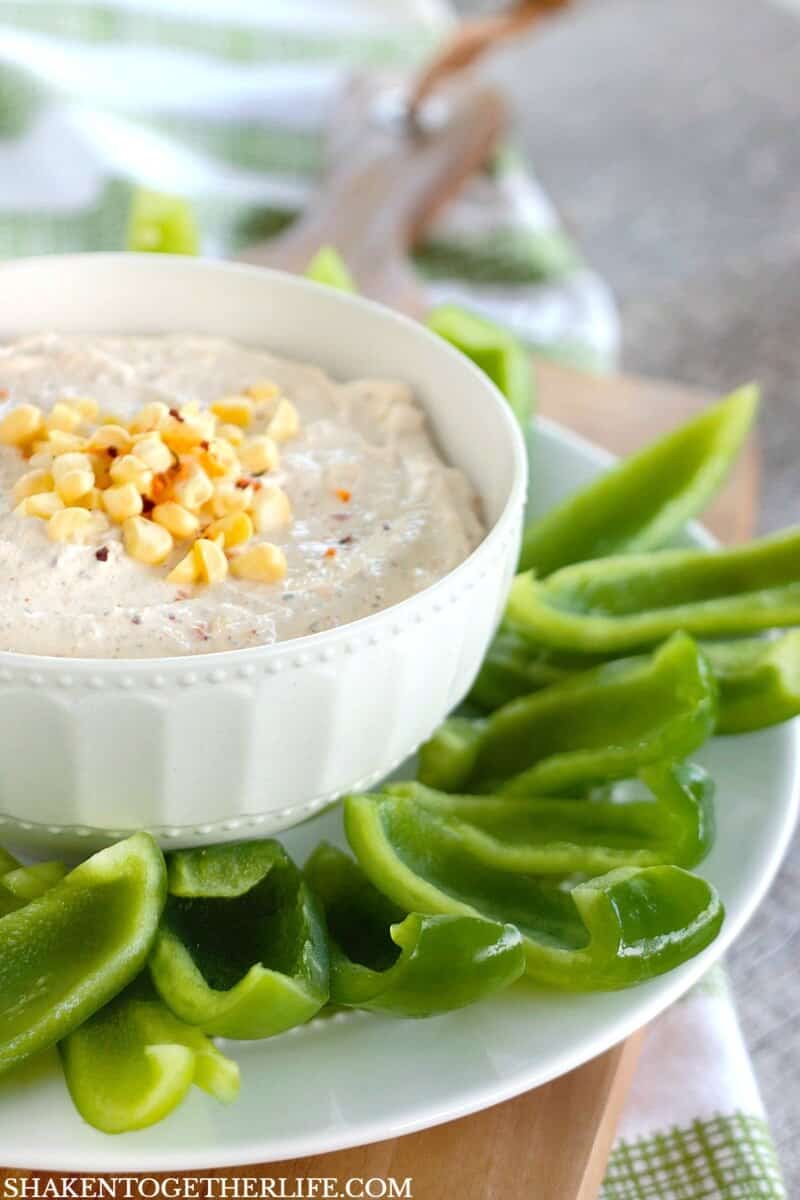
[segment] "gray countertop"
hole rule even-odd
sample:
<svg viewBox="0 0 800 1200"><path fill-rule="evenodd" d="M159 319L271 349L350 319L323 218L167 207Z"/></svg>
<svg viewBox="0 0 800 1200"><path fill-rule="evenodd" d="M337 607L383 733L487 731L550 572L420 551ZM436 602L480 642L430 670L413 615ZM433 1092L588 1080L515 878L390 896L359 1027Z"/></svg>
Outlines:
<svg viewBox="0 0 800 1200"><path fill-rule="evenodd" d="M520 137L534 168L591 262L611 284L621 308L624 368L723 390L755 377L766 391L761 433L765 457L762 529L771 529L800 519L800 174L800 1L723 0L585 0L574 12L506 54L497 65L515 97ZM800 1030L797 1017L800 978L800 845L796 844L773 890L729 957L739 1010L787 1177L789 1195L800 1195Z"/></svg>

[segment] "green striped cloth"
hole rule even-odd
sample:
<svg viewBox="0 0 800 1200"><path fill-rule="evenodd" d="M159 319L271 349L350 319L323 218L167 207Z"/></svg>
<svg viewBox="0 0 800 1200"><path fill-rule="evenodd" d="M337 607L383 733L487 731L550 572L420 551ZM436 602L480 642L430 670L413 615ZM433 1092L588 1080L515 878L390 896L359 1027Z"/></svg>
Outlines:
<svg viewBox="0 0 800 1200"><path fill-rule="evenodd" d="M430 52L450 18L440 0L145 0L0 0L0 257L71 250L121 248L132 190L138 185L188 196L196 208L207 254L225 254L284 227L304 204L320 164L325 117L342 78L354 67L411 68ZM603 367L613 364L618 342L616 311L604 284L582 264L545 197L511 153L504 152L489 175L478 179L433 231L416 259L433 301L463 302L512 328L529 344L573 361Z"/></svg>
<svg viewBox="0 0 800 1200"><path fill-rule="evenodd" d="M121 247L132 192L138 185L190 197L199 217L207 254L224 254L284 227L305 203L319 166L325 117L337 88L353 66L410 69L432 48L450 19L444 0L0 0L0 256ZM782 1200L785 1194L755 1083L730 1001L723 987L707 983L653 1023L604 1185L603 1200ZM612 365L618 340L615 308L603 283L583 265L542 192L512 153L504 152L491 172L476 180L434 229L416 258L433 303L454 300L505 324L532 345L576 362Z"/></svg>

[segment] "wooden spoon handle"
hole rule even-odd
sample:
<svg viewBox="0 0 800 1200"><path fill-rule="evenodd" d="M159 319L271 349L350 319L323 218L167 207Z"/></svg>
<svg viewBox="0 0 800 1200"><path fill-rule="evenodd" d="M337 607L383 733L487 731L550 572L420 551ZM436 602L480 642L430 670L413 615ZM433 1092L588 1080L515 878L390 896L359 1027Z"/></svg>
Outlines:
<svg viewBox="0 0 800 1200"><path fill-rule="evenodd" d="M572 0L519 0L509 11L468 21L458 26L452 37L419 75L410 97L410 108L412 112L418 111L421 104L446 78L470 65L500 42L522 33L555 11L566 6Z"/></svg>
<svg viewBox="0 0 800 1200"><path fill-rule="evenodd" d="M440 102L441 120L415 132L404 118L378 117L378 102L387 95L385 85L368 76L351 81L332 120L328 148L328 172L308 208L284 235L249 248L241 256L244 260L296 272L303 271L320 245L332 245L343 255L362 293L416 316L424 310L423 296L406 259L408 249L417 241L441 207L457 193L469 177L483 165L496 146L506 123L506 105L497 92L484 86L443 89Z"/></svg>

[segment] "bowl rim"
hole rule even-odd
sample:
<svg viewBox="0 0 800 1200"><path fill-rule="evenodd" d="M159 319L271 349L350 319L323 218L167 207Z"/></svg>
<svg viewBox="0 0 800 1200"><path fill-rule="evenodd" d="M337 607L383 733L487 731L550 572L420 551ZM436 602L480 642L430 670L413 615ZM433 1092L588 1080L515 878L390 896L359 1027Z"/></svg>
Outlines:
<svg viewBox="0 0 800 1200"><path fill-rule="evenodd" d="M47 264L79 269L84 262L106 262L126 268L135 261L137 271L156 273L167 266L228 276L280 281L280 286L314 294L325 294L329 301L347 308L372 312L380 319L436 346L436 350L480 382L490 403L494 405L510 443L513 471L506 503L479 543L462 562L425 588L388 607L333 628L296 638L259 645L197 654L115 658L24 653L11 650L0 650L0 666L37 672L62 671L101 673L186 672L191 666L215 668L241 663L245 657L261 661L286 656L300 657L374 631L374 627L389 622L392 626L410 618L423 619L414 609L437 606L442 592L455 587L459 593L465 590L466 580L484 559L496 557L511 535L524 508L528 481L528 458L522 431L508 403L494 382L461 352L418 321L366 297L341 291L285 271L243 263L169 254L99 252L30 256L0 262L0 278L33 268L44 271Z"/></svg>

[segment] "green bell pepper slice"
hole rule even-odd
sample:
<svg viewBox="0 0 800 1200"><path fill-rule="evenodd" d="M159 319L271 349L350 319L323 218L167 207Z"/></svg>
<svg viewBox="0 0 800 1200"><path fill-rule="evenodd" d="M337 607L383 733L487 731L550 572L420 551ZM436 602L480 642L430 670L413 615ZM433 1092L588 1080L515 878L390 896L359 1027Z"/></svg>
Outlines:
<svg viewBox="0 0 800 1200"><path fill-rule="evenodd" d="M318 283L323 284L348 293L355 293L357 289L351 274L344 260L335 248L331 246L323 246L316 253L309 264L305 272L307 278Z"/></svg>
<svg viewBox="0 0 800 1200"><path fill-rule="evenodd" d="M193 1083L224 1103L235 1099L239 1090L239 1065L224 1056L202 1032L178 1020L150 990L137 982L99 1011L60 1043L61 1062L72 1101L85 1121L104 1133L117 1134L146 1128L165 1118L183 1101Z"/></svg>
<svg viewBox="0 0 800 1200"><path fill-rule="evenodd" d="M743 387L687 423L628 458L530 524L524 532L519 570L531 570L542 577L571 564L615 554L648 550L667 544L690 519L702 511L725 479L751 427L758 407L759 393L755 385Z"/></svg>
<svg viewBox="0 0 800 1200"><path fill-rule="evenodd" d="M513 583L505 618L518 632L538 645L573 652L607 655L629 653L652 646L679 629L700 638L722 638L800 624L800 528L794 529L741 546L717 550L689 549L609 558L567 567L542 581L529 574L518 575Z"/></svg>
<svg viewBox="0 0 800 1200"><path fill-rule="evenodd" d="M718 689L718 713L714 733L719 734L745 733L784 722L800 714L800 631L791 631L778 637L699 642L700 648L708 661ZM490 712L520 697L569 678L595 664L597 659L534 646L513 629L503 626L494 639L468 699L472 705ZM466 730L457 735L467 745Z"/></svg>
<svg viewBox="0 0 800 1200"><path fill-rule="evenodd" d="M614 989L633 985L685 962L712 942L723 921L723 907L714 889L705 881L673 865L620 868L567 889L561 883L491 865L466 844L461 827L407 797L386 794L348 797L345 802L345 827L352 850L372 883L403 908L418 912L477 915L517 926L524 939L528 974L545 985L571 991Z"/></svg>
<svg viewBox="0 0 800 1200"><path fill-rule="evenodd" d="M266 1038L313 1018L328 999L328 957L324 926L316 902L296 866L277 841L266 840L174 852L168 857L169 896L150 960L151 977L160 996L177 1017L207 1033L237 1039Z"/></svg>
<svg viewBox="0 0 800 1200"><path fill-rule="evenodd" d="M324 842L318 846L305 866L305 874L324 911L329 935L331 966L330 1001L335 1005L360 1008L406 1017L425 1017L461 1008L503 990L524 973L525 961L521 936L513 926L472 916L407 914L371 885L358 864L340 850Z"/></svg>
<svg viewBox="0 0 800 1200"><path fill-rule="evenodd" d="M0 876L0 917L17 910L43 894L62 880L67 875L67 868L60 862L50 861L25 866L17 865Z"/></svg>
<svg viewBox="0 0 800 1200"><path fill-rule="evenodd" d="M141 832L94 855L37 898L0 918L0 1072L66 1036L124 988L141 971L153 943L166 893L166 873L162 854L151 836Z"/></svg>
<svg viewBox="0 0 800 1200"><path fill-rule="evenodd" d="M128 224L126 245L129 252L164 253L193 256L200 253L200 238L192 207L186 199L145 189L138 189L133 196Z"/></svg>
<svg viewBox="0 0 800 1200"><path fill-rule="evenodd" d="M758 730L790 719L800 714L800 631L793 631L774 638L758 638L729 642L706 643L705 651L719 687L719 711L715 733L736 734Z"/></svg>
<svg viewBox="0 0 800 1200"><path fill-rule="evenodd" d="M472 853L491 865L541 876L546 875L602 874L622 866L649 866L669 863L688 868L695 866L709 853L715 833L713 780L702 767L689 763L659 763L642 769L637 779L594 787L584 798L564 797L485 795L456 795L435 791L413 781L386 785L387 794L405 797L441 816L459 831Z"/></svg>
<svg viewBox="0 0 800 1200"><path fill-rule="evenodd" d="M601 657L594 658L584 655L576 655L536 646L509 625L503 623L494 638L467 699L469 703L487 711L492 711L520 697L563 681L576 673L608 660Z"/></svg>
<svg viewBox="0 0 800 1200"><path fill-rule="evenodd" d="M447 755L453 727L449 720L420 751L418 781L441 791L497 791L521 796L565 791L587 783L629 777L651 762L684 760L712 734L716 717L716 689L709 665L691 638L678 633L649 657L609 662L503 706L486 718L458 718L459 753Z"/></svg>
<svg viewBox="0 0 800 1200"><path fill-rule="evenodd" d="M487 374L505 397L524 432L528 430L533 410L535 387L533 368L526 348L505 329L482 317L449 304L438 308L428 314L426 322L429 328L458 349Z"/></svg>

